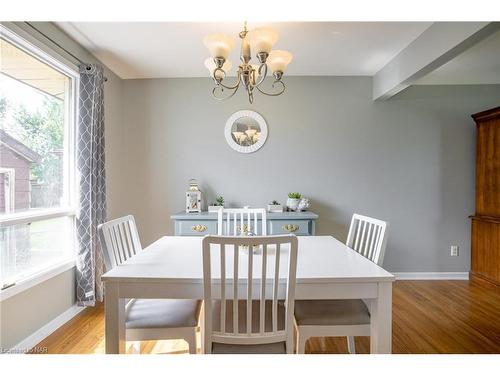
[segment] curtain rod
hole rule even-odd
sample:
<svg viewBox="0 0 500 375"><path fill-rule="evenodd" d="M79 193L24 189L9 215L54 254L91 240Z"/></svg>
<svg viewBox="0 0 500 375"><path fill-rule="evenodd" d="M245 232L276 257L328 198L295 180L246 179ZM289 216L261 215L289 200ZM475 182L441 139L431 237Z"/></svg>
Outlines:
<svg viewBox="0 0 500 375"><path fill-rule="evenodd" d="M29 22L24 22L34 30L43 36L48 40L66 53L72 57L81 64L89 64L85 62L66 49L58 43L42 32L34 26ZM104 81L107 82L109 78L105 77L104 76Z"/></svg>

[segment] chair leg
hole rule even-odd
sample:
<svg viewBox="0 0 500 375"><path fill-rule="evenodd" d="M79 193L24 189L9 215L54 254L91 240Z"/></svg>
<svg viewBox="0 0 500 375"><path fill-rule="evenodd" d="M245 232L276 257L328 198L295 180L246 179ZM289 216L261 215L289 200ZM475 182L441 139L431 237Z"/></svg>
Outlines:
<svg viewBox="0 0 500 375"><path fill-rule="evenodd" d="M141 343L140 341L136 341L132 343L132 354L141 354Z"/></svg>
<svg viewBox="0 0 500 375"><path fill-rule="evenodd" d="M308 338L308 337L302 334L301 333L298 329L297 331L296 344L296 354L305 354L305 345Z"/></svg>
<svg viewBox="0 0 500 375"><path fill-rule="evenodd" d="M197 352L197 336L195 327L190 334L186 337L184 338L187 343L188 343L189 347L189 353L192 354L196 354Z"/></svg>
<svg viewBox="0 0 500 375"><path fill-rule="evenodd" d="M356 353L355 348L355 341L353 336L348 336L347 339L347 343L348 351L350 354L354 354Z"/></svg>
<svg viewBox="0 0 500 375"><path fill-rule="evenodd" d="M196 327L195 330L195 338L196 344L195 342L196 348L200 348L201 353L203 353L203 338L202 333L200 327ZM197 351L196 353L198 353Z"/></svg>
<svg viewBox="0 0 500 375"><path fill-rule="evenodd" d="M205 340L204 333L205 335L204 322L204 304L203 302L201 309L199 321L200 342L201 353L204 354L205 354Z"/></svg>

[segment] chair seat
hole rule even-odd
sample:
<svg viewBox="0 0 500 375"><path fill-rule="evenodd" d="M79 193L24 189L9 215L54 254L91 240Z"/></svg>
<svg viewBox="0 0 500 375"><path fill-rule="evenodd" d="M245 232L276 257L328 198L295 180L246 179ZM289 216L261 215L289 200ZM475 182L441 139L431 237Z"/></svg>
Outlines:
<svg viewBox="0 0 500 375"><path fill-rule="evenodd" d="M249 345L236 345L228 344L212 343L212 353L215 354L286 354L286 349L285 342L280 342L276 343L269 344Z"/></svg>
<svg viewBox="0 0 500 375"><path fill-rule="evenodd" d="M348 299L344 300L295 300L295 319L298 326L311 325L333 326L338 325L361 325L370 323L370 314L368 309L362 300L358 299Z"/></svg>
<svg viewBox="0 0 500 375"><path fill-rule="evenodd" d="M156 299L135 299L127 309L126 320L126 329L163 328L188 327L196 327L198 323L198 319L201 307L201 301L197 300Z"/></svg>

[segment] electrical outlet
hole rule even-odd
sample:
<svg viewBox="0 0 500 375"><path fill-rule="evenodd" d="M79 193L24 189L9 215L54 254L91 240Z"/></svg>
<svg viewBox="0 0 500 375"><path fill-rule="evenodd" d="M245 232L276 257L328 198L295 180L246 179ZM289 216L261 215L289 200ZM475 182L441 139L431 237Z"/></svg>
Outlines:
<svg viewBox="0 0 500 375"><path fill-rule="evenodd" d="M458 257L459 255L459 246L457 245L452 245L450 251L451 249L450 254L450 256Z"/></svg>

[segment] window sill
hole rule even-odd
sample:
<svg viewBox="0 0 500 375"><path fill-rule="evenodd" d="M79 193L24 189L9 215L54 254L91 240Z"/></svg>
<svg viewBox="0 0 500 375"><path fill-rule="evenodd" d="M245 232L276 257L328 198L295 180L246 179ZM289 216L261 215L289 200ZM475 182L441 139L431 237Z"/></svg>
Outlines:
<svg viewBox="0 0 500 375"><path fill-rule="evenodd" d="M12 214L2 215L0 217L0 225L9 225L24 224L39 220L45 220L58 217L65 216L74 216L76 209L69 207L57 207L59 208L45 209L38 209L30 210Z"/></svg>
<svg viewBox="0 0 500 375"><path fill-rule="evenodd" d="M76 266L75 260L67 260L56 264L48 268L44 269L28 278L22 280L18 282L14 285L3 290L0 290L0 302L1 302L7 299L25 291L58 275Z"/></svg>

